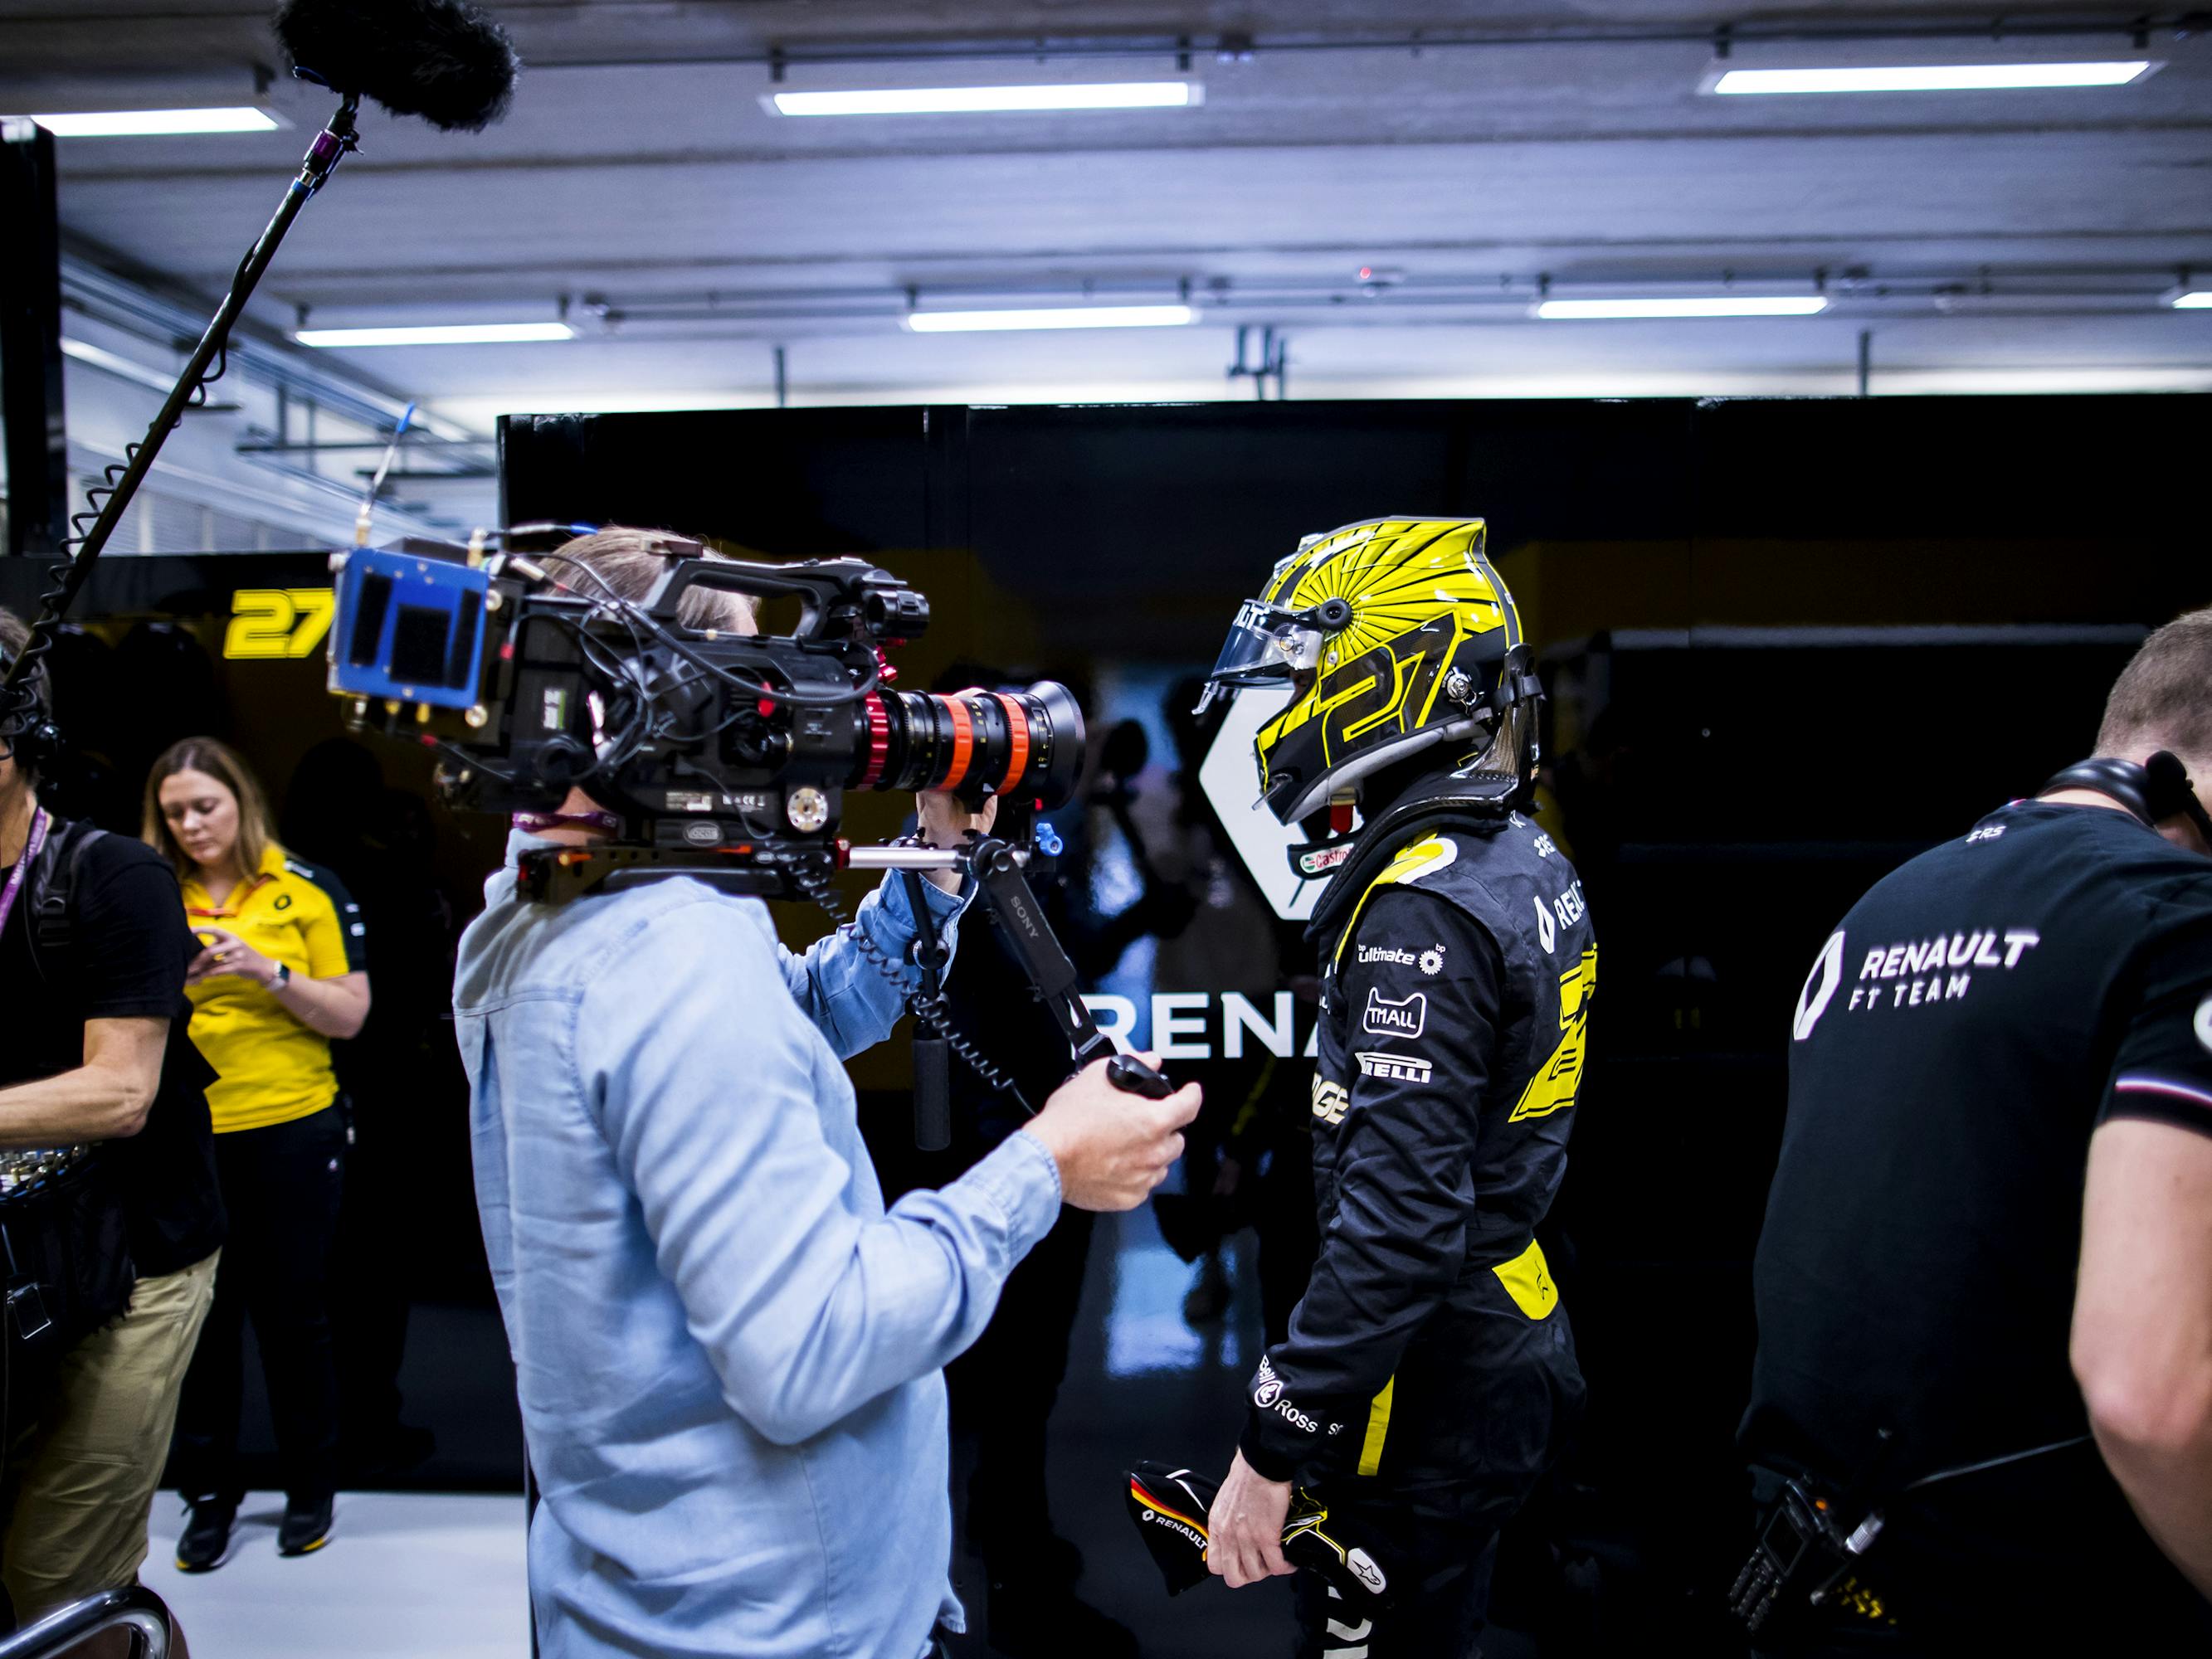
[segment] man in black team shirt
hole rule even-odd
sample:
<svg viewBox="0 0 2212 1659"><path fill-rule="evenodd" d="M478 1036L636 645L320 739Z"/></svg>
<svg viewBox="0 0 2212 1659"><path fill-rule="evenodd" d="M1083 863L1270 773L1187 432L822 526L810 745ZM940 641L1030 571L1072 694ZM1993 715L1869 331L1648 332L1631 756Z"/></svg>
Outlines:
<svg viewBox="0 0 2212 1659"><path fill-rule="evenodd" d="M0 1170L32 1167L24 1150L95 1144L71 1174L0 1202L10 1250L6 1440L0 1442L0 1583L21 1622L83 1595L131 1583L146 1551L148 1512L163 1462L183 1375L210 1303L223 1226L204 1086L214 1076L186 1037L185 967L198 951L167 863L138 842L56 817L39 803L35 767L46 717L43 678L33 678L37 704L0 730L0 884L14 898L0 902ZM24 647L26 629L0 611L0 667Z"/></svg>
<svg viewBox="0 0 2212 1659"><path fill-rule="evenodd" d="M1310 1572L1298 1583L1306 1659L1466 1659L1478 1650L1498 1530L1524 1501L1579 1413L1584 1392L1568 1319L1534 1237L1562 1179L1598 956L1579 882L1552 839L1516 810L1534 776L1537 680L1510 595L1486 557L1483 522L1389 518L1312 538L1243 609L1210 679L1218 687L1289 683L1292 699L1256 736L1265 803L1283 820L1329 830L1302 868L1334 872L1314 915L1323 988L1310 1121L1320 1250L1305 1293L1253 1377L1240 1447L1210 1511L1209 1566L1234 1587L1289 1571L1279 1542L1294 1478L1328 1505L1332 1524L1369 1538L1395 1601L1387 1611L1357 1612Z"/></svg>
<svg viewBox="0 0 2212 1659"><path fill-rule="evenodd" d="M2113 686L2099 738L2099 755L1879 882L1839 923L1808 976L1794 1018L1787 1126L1754 1269L1759 1340L1742 1441L1764 1500L1790 1475L1831 1494L1843 1528L1878 1510L1882 1528L1793 1652L2212 1654L2212 829L2184 773L2212 779L2212 611L2199 611L2154 632Z"/></svg>

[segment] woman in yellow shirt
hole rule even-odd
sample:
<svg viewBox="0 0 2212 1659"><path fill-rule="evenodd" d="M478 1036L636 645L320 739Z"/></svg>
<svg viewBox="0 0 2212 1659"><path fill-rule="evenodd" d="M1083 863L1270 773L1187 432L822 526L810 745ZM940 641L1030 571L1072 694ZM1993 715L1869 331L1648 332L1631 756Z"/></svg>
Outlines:
<svg viewBox="0 0 2212 1659"><path fill-rule="evenodd" d="M191 1512L177 1549L179 1569L208 1571L222 1562L243 1488L236 1469L244 1321L251 1316L262 1357L288 1500L277 1543L283 1554L305 1554L327 1540L333 1514L339 1415L325 1281L348 1143L328 1042L359 1031L371 1001L359 910L330 872L292 859L274 842L262 790L240 757L214 738L191 738L175 744L155 762L145 787L143 839L169 858L179 876L188 921L204 948L186 972L192 1042L220 1076L207 1091L229 1234L210 1311L185 1380L179 1417L176 1473Z"/></svg>

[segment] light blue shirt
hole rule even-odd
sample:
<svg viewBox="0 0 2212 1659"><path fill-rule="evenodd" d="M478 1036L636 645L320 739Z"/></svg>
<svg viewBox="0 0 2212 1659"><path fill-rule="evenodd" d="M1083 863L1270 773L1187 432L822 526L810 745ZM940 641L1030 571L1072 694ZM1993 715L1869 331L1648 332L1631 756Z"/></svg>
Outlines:
<svg viewBox="0 0 2212 1659"><path fill-rule="evenodd" d="M1039 1140L1018 1133L946 1188L908 1194L886 1213L841 1060L887 1036L902 1012L902 995L843 931L797 957L778 945L765 904L677 878L559 906L516 897L514 856L538 842L518 834L460 947L455 997L458 1036L471 1085L475 1179L487 1250L511 1346L532 1464L544 1496L531 1527L529 1579L546 1659L651 1655L781 1659L919 1659L937 1622L963 1627L948 1577L951 1539L944 1365L981 1334L1009 1270L1048 1231L1061 1202L1056 1166ZM915 927L896 878L861 903L856 923L893 960L906 962ZM928 902L949 943L961 902L929 886Z"/></svg>

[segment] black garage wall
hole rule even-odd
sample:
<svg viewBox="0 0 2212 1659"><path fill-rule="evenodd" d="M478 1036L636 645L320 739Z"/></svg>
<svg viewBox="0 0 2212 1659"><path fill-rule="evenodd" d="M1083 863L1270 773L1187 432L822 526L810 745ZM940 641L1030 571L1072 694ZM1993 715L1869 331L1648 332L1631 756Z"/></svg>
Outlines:
<svg viewBox="0 0 2212 1659"><path fill-rule="evenodd" d="M2212 599L2212 552L2182 484L2203 453L2210 399L2179 398L1333 404L773 411L511 419L502 434L507 516L663 525L781 556L855 551L878 556L939 598L934 648L1094 682L1136 668L1204 669L1237 603L1303 535L1379 514L1480 514L1547 665L1555 714L1546 810L1586 875L1602 958L1587 1087L1552 1251L1591 1375L1592 1413L1561 1527L1618 1542L1662 1603L1706 1593L1741 1541L1730 1443L1752 1347L1747 1276L1781 1120L1789 1011L1820 940L1869 881L2091 750L2104 690L2148 626Z"/></svg>

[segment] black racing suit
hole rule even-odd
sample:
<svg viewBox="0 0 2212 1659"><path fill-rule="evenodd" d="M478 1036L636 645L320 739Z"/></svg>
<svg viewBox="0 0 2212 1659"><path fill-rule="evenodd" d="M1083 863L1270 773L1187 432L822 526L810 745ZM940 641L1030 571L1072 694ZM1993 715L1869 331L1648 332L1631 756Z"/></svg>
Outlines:
<svg viewBox="0 0 2212 1659"><path fill-rule="evenodd" d="M1496 1534L1525 1499L1579 1413L1583 1388L1569 1323L1534 1237L1563 1175L1595 969L1596 950L1576 873L1547 835L1517 813L1485 828L1433 824L1396 836L1396 855L1366 887L1335 940L1323 939L1323 1002L1311 1107L1320 1254L1285 1340L1268 1352L1254 1379L1241 1450L1262 1477L1300 1480L1382 1534L1391 1551L1396 1606L1370 1620L1334 1617L1319 1587L1304 1584L1308 1653L1453 1659L1473 1651L1482 1622Z"/></svg>

